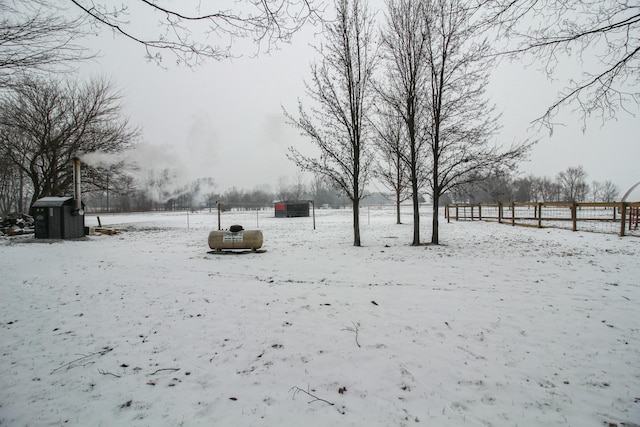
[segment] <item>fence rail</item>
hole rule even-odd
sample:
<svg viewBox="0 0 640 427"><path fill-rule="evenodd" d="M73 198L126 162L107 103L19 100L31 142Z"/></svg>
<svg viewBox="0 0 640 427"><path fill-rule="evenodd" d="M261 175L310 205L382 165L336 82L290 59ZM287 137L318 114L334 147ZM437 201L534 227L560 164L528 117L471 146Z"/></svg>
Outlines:
<svg viewBox="0 0 640 427"><path fill-rule="evenodd" d="M471 220L494 221L515 226L526 226L542 228L547 227L570 229L574 231L587 231L617 234L621 236L630 235L640 237L640 202L628 203L615 202L617 203L492 203L470 204L446 204L445 209L445 216L448 222L452 220Z"/></svg>

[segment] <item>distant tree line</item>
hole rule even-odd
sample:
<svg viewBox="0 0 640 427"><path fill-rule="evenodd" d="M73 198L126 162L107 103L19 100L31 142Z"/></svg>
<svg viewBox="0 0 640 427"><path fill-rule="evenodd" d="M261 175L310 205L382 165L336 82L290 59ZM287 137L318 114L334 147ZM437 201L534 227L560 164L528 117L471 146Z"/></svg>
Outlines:
<svg viewBox="0 0 640 427"><path fill-rule="evenodd" d="M462 186L446 195L444 202L462 203L505 202L611 202L618 201L620 197L620 188L610 180L587 182L588 175L582 166L574 166L560 172L554 178L544 177L539 177L531 175L523 178L514 177L508 174L496 173L483 180Z"/></svg>
<svg viewBox="0 0 640 427"><path fill-rule="evenodd" d="M232 187L223 192L215 191L215 183L213 178L202 178L179 187L171 185L172 181L166 181L154 188L149 187L140 188L129 179L120 178L108 192L106 188L95 188L82 195L88 211L101 212L121 212L163 210L169 211L186 210L204 210L215 211L220 201L222 210L251 210L272 208L275 201L312 200L318 208L328 207L333 208L340 208L348 205L348 199L321 177L316 177L308 183L303 180L301 175L297 175L293 184L285 177L280 178L274 191L270 185L262 184L250 190L236 187ZM171 191L157 190L171 188ZM165 177L171 176L167 173Z"/></svg>

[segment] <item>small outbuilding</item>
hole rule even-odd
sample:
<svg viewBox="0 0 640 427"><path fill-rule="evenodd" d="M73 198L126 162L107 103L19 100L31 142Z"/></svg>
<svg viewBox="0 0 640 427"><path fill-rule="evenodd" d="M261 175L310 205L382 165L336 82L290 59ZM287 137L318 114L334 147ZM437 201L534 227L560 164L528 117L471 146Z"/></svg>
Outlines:
<svg viewBox="0 0 640 427"><path fill-rule="evenodd" d="M295 201L283 201L274 203L275 211L275 218L296 217L309 217L309 206L311 202L310 200L297 200Z"/></svg>
<svg viewBox="0 0 640 427"><path fill-rule="evenodd" d="M43 197L35 202L32 206L32 215L34 219L35 233L35 238L58 239L64 239L85 237L84 216L84 210L77 207L78 202L72 197Z"/></svg>

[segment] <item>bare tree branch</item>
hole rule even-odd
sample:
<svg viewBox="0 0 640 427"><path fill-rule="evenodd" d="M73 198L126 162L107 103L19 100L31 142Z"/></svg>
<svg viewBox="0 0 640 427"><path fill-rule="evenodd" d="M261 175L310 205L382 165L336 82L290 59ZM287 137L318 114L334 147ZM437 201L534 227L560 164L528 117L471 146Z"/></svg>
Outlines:
<svg viewBox="0 0 640 427"><path fill-rule="evenodd" d="M484 1L479 4L488 11L487 23L496 26L498 42L505 41L499 50L499 54L519 59L530 58L552 78L556 78L558 65L570 62L573 69L577 64L582 66L581 75L572 77L551 105L535 121L551 129L555 126L554 117L561 108L571 106L582 114L584 127L588 118L595 115L604 121L615 118L620 110L633 115L640 104L640 93L637 88L640 83L640 6L624 0L568 0L560 2L552 0L506 0Z"/></svg>
<svg viewBox="0 0 640 427"><path fill-rule="evenodd" d="M107 28L144 47L147 59L159 64L163 62L163 52L171 52L178 63L195 66L208 59L221 60L234 56L233 46L236 39L249 39L258 46L258 51L263 49L268 51L290 41L292 36L308 23L313 24L320 22L324 6L323 0L244 0L235 2L232 9L218 9L219 6L212 6L196 3L181 4L171 8L162 6L153 0L139 0L131 2L126 6L114 6L107 0L70 0L82 13L90 17L96 28ZM160 36L149 37L146 33L152 25L161 30ZM146 16L159 16L163 17L151 25L147 20Z"/></svg>
<svg viewBox="0 0 640 427"><path fill-rule="evenodd" d="M81 30L85 22L84 18L69 19L64 16L64 11L59 9L50 7L47 3L36 0L28 2L17 2L9 0L0 1L0 88L6 88L12 80L25 73L58 71L63 72L70 70L74 62L88 59L92 57L77 41L86 34Z"/></svg>

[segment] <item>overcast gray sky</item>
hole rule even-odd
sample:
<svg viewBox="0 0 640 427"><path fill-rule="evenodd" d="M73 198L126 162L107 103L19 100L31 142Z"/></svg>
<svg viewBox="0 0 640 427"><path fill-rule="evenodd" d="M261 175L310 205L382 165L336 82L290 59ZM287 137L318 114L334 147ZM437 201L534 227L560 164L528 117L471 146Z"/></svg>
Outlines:
<svg viewBox="0 0 640 427"><path fill-rule="evenodd" d="M247 56L224 62L211 62L194 69L175 65L166 53L166 70L145 60L143 47L105 31L87 40L89 46L102 52L100 59L80 66L81 78L98 75L110 78L123 94L127 113L133 124L142 127L142 141L157 150L144 150L145 161L163 164L168 157L182 163L185 180L210 176L217 182L216 190L222 192L231 187L251 189L258 185L269 184L274 190L281 176L293 183L297 170L286 157L287 147L292 146L311 152L311 143L298 135L298 131L285 124L281 106L295 113L298 98L304 98L304 80L309 78L309 66L316 53L308 44L321 42L311 27L294 37L291 45L282 45L280 50L254 58ZM554 100L564 82L550 82L543 73L516 63L504 63L495 70L488 93L502 113L503 131L495 137L498 143L508 144L527 138L540 138L529 160L521 165L522 174L553 177L570 166L582 165L588 174L588 182L611 180L623 191L640 180L640 146L638 134L640 119L620 111L617 120L603 124L597 119L589 120L586 132L582 131L583 120L568 107L557 118L565 125L556 127L552 135L545 129L538 132L531 128L531 121L540 116ZM567 62L563 64L566 76L577 69L577 65Z"/></svg>

